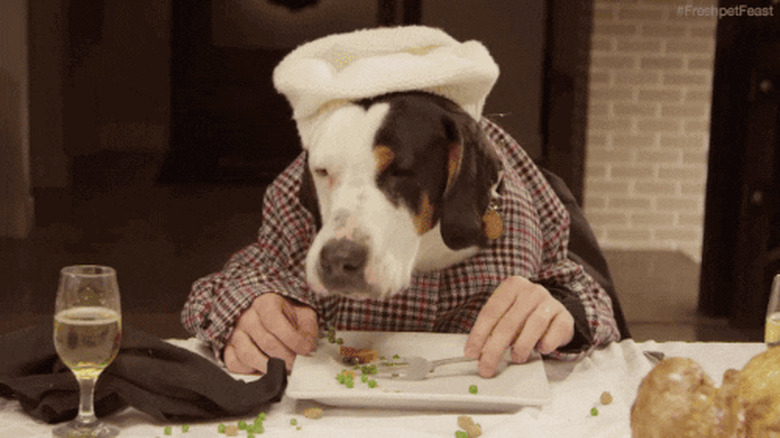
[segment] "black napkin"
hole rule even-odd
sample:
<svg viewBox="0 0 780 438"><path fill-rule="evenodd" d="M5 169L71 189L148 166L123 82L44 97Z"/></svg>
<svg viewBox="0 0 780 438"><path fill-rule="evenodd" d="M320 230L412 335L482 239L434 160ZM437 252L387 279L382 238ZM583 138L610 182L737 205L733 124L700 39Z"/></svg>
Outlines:
<svg viewBox="0 0 780 438"><path fill-rule="evenodd" d="M253 415L266 403L279 401L286 387L287 377L284 362L278 359L271 359L267 374L257 381L249 383L233 379L222 369L199 355L172 345L139 330L124 326L120 352L114 361L101 375L96 385L95 400L95 414L103 417L129 405L160 420L183 421ZM52 340L52 323L37 325L0 336L0 396L17 399L27 413L50 424L75 418L78 407L78 385L72 373L58 358Z"/></svg>

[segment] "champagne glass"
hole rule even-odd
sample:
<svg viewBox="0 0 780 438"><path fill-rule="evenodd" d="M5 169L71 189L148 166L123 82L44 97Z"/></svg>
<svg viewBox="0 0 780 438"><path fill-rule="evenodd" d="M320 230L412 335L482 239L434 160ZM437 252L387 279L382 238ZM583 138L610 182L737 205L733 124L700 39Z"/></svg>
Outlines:
<svg viewBox="0 0 780 438"><path fill-rule="evenodd" d="M766 319L765 332L765 343L770 346L780 346L780 273L774 277L774 278L771 290Z"/></svg>
<svg viewBox="0 0 780 438"><path fill-rule="evenodd" d="M94 412L94 391L96 382L100 374L114 359L118 353L121 339L121 315L119 290L115 271L112 267L93 265L67 266L61 270L56 300L54 322L54 345L61 360L71 369L79 384L80 395L78 416L74 420L53 429L53 436L65 438L82 437L98 438L113 437L119 434L119 430L98 420Z"/></svg>

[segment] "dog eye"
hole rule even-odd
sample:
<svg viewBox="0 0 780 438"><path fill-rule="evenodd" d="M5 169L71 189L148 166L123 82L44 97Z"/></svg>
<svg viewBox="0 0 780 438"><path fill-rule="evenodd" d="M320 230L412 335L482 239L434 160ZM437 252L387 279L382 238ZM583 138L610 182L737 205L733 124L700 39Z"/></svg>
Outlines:
<svg viewBox="0 0 780 438"><path fill-rule="evenodd" d="M323 168L315 168L314 171L315 175L319 177L326 177L328 176L328 172L327 169Z"/></svg>

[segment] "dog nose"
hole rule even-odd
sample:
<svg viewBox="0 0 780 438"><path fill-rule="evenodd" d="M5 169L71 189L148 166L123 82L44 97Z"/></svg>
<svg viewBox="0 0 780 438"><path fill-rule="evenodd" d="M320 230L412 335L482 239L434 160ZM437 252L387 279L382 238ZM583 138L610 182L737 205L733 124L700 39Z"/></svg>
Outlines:
<svg viewBox="0 0 780 438"><path fill-rule="evenodd" d="M368 250L366 246L347 239L332 239L326 243L321 250L319 263L321 280L327 289L342 290L364 285L363 271L367 262Z"/></svg>

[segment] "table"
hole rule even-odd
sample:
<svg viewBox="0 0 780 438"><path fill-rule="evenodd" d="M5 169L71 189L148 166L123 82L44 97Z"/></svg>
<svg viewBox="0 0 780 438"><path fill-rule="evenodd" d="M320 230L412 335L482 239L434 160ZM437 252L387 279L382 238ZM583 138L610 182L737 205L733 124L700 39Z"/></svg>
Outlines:
<svg viewBox="0 0 780 438"><path fill-rule="evenodd" d="M267 406L264 437L341 437L348 436L378 438L417 437L452 437L458 429L456 419L459 414L469 414L483 427L483 437L630 437L630 409L642 378L653 368L641 352L645 350L663 351L667 356L684 356L697 360L719 386L724 371L730 368L741 369L751 357L765 350L765 345L760 343L735 343L637 342L625 340L595 351L587 358L575 363L552 361L544 361L554 400L543 408L527 407L513 413L423 412L392 410L367 410L324 407L325 417L316 420L304 418L303 409L317 404L309 401L297 401L285 396L281 402ZM132 408L128 408L103 420L122 428L121 437L165 438L164 427L170 425L173 437L202 438L225 437L217 432L218 422L191 423L188 432L184 433L180 425L162 423ZM17 402L0 398L0 437L50 437L51 426L33 419L25 414ZM167 341L207 356L209 351L195 339ZM609 391L615 400L608 406L598 406L599 415L590 416L591 407L596 406L602 391ZM236 424L237 419L224 419L223 424ZM294 417L300 429L289 424ZM246 433L241 431L238 436L245 437Z"/></svg>

